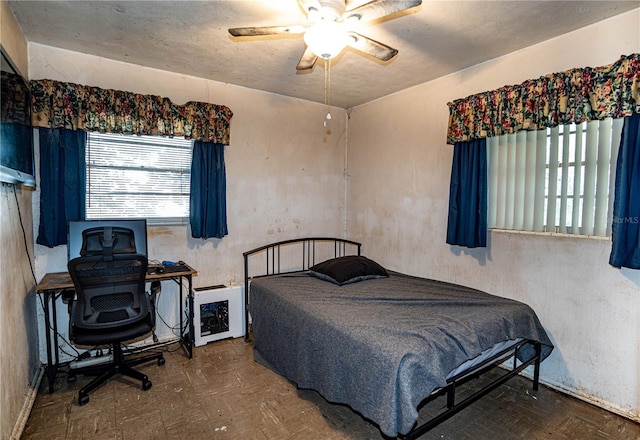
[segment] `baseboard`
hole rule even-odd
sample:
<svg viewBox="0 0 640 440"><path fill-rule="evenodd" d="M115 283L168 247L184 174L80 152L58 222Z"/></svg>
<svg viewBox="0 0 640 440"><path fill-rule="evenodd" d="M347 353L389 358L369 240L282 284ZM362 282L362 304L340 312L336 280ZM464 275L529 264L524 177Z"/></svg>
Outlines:
<svg viewBox="0 0 640 440"><path fill-rule="evenodd" d="M561 384L544 381L541 378L540 383L552 389L598 407L633 421L640 423L640 414L634 414L633 412L627 411L604 400L596 398L594 396L571 389Z"/></svg>
<svg viewBox="0 0 640 440"><path fill-rule="evenodd" d="M23 431L25 427L35 401L37 394L44 372L44 368L42 365L36 372L35 377L32 378L27 395L11 435L10 440L19 440L22 436Z"/></svg>
<svg viewBox="0 0 640 440"><path fill-rule="evenodd" d="M10 437L9 440L20 440L34 404L46 367L42 366L37 369L35 374L31 381L25 400L17 419ZM142 352L149 349L163 347L179 341L179 339L172 337L165 337L157 343L135 348Z"/></svg>
<svg viewBox="0 0 640 440"><path fill-rule="evenodd" d="M624 410L604 400L595 398L594 396L571 389L559 383L549 381L545 381L541 376L540 380L540 384L559 392L593 405L620 416L633 421L640 423L640 414L635 414L632 412ZM532 380L533 378L533 371L532 367L529 367L519 374ZM508 366L500 365L501 368L509 368Z"/></svg>

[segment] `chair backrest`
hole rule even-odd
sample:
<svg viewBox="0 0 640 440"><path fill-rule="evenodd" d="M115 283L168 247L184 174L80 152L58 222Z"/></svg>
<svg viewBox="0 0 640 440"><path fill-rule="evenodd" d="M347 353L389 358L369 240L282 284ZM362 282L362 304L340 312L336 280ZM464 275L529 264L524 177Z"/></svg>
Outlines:
<svg viewBox="0 0 640 440"><path fill-rule="evenodd" d="M82 231L82 247L80 251L80 256L101 255L109 257L117 253L136 254L136 249L134 231L128 228L120 227L105 226L101 227L90 228Z"/></svg>
<svg viewBox="0 0 640 440"><path fill-rule="evenodd" d="M150 305L148 296L145 290L145 279L148 263L147 259L144 255L136 254L114 254L111 258L106 258L102 255L79 257L68 262L68 269L75 287L77 296L72 317L73 325L79 328L90 330L106 329L127 326L149 318L150 314Z"/></svg>

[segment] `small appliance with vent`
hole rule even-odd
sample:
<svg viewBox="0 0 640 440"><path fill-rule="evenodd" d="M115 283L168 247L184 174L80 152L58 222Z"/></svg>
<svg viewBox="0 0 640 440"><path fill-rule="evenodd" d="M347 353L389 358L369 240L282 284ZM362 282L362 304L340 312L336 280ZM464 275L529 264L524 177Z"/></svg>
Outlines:
<svg viewBox="0 0 640 440"><path fill-rule="evenodd" d="M244 286L230 286L218 285L195 288L194 303L194 320L195 346L202 346L210 342L228 338L244 337Z"/></svg>

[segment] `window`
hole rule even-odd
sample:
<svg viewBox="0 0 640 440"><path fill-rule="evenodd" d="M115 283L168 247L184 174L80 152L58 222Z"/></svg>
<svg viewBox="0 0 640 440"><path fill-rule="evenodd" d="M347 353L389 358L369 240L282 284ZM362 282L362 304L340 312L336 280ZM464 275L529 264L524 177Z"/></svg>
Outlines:
<svg viewBox="0 0 640 440"><path fill-rule="evenodd" d="M611 217L615 184L615 172L617 156L623 122L622 118L566 125L538 131L525 131L487 139L489 197L488 202L488 228L544 232L606 237L611 235Z"/></svg>
<svg viewBox="0 0 640 440"><path fill-rule="evenodd" d="M111 134L90 132L87 139L86 158L86 219L131 218L146 218L150 224L187 223L189 215L190 173L192 150L192 141L181 138Z"/></svg>

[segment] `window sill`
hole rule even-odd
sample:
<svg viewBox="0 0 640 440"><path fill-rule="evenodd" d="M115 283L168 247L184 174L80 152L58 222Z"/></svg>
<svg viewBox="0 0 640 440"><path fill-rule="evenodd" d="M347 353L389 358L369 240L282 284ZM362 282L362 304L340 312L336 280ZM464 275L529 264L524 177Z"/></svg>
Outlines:
<svg viewBox="0 0 640 440"><path fill-rule="evenodd" d="M495 229L489 229L490 232L526 235L532 235L541 236L566 238L577 239L589 239L601 241L611 241L611 237L592 236L550 232L524 231L515 230Z"/></svg>
<svg viewBox="0 0 640 440"><path fill-rule="evenodd" d="M184 226L188 226L190 222L170 221L161 221L163 220L156 221L152 221L148 219L147 222L147 226L150 227L167 227Z"/></svg>

